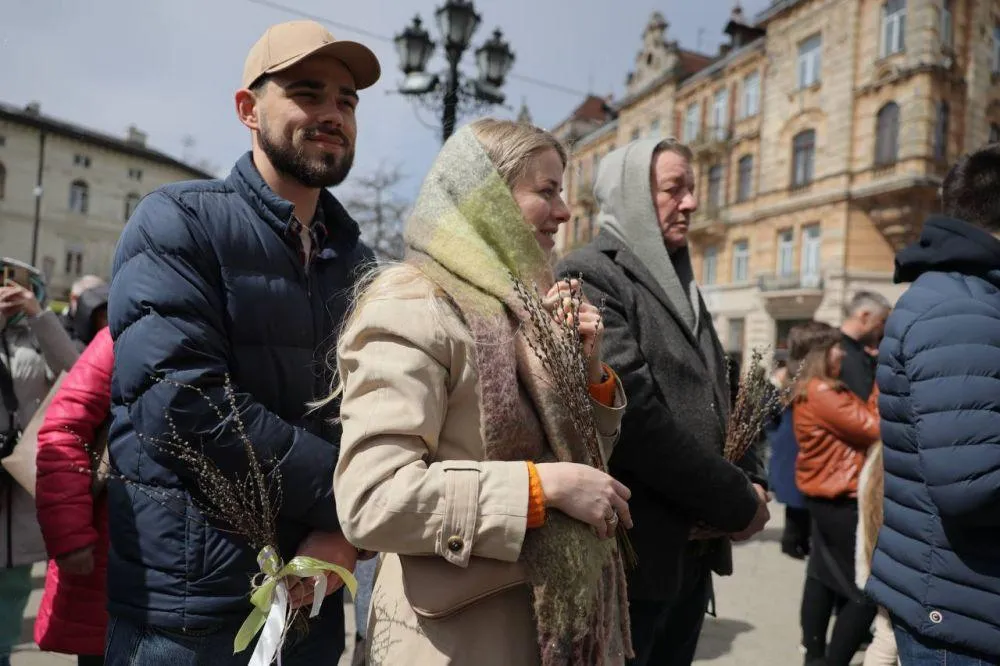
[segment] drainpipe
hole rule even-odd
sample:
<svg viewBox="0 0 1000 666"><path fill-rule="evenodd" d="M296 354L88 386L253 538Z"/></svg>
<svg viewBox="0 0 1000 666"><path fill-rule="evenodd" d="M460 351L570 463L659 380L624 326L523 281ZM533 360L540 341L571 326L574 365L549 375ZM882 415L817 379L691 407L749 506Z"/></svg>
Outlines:
<svg viewBox="0 0 1000 666"><path fill-rule="evenodd" d="M31 266L37 266L37 256L41 217L41 205L43 186L45 147L46 134L44 130L40 130L39 141L39 150L38 167L36 179L36 185L34 189L35 205L31 252Z"/></svg>

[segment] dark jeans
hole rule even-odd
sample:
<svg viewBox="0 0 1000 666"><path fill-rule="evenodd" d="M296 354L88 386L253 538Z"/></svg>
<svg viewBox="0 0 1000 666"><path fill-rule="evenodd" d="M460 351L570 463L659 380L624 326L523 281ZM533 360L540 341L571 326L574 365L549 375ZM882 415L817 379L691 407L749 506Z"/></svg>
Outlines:
<svg viewBox="0 0 1000 666"><path fill-rule="evenodd" d="M850 600L843 597L820 581L814 578L807 577L804 588L801 610L801 622L807 664L823 664L827 666L848 666L863 642L869 635L869 630L877 612L877 607L859 596ZM830 620L835 608L839 611L828 646L827 633Z"/></svg>
<svg viewBox="0 0 1000 666"><path fill-rule="evenodd" d="M233 654L233 642L240 623L202 632L184 632L164 629L136 622L128 618L112 615L109 619L105 660L106 666L244 666L249 662L255 643L239 654ZM282 661L285 666L335 666L344 650L345 640L343 598L338 594L325 601L322 615L309 623L309 632L296 638L296 634L290 634L282 653ZM328 609L325 604L335 605L338 610Z"/></svg>
<svg viewBox="0 0 1000 666"><path fill-rule="evenodd" d="M681 589L677 597L670 601L632 599L629 604L633 646L637 657L627 662L628 666L690 666L693 661L712 588L711 571L700 559L689 556L685 564Z"/></svg>
<svg viewBox="0 0 1000 666"><path fill-rule="evenodd" d="M104 666L104 659L103 655L78 655L78 666Z"/></svg>
<svg viewBox="0 0 1000 666"><path fill-rule="evenodd" d="M947 664L947 666L995 666L1000 663L1000 659L972 655L968 653L956 651L954 647L918 636L912 633L904 626L894 621L893 626L901 666L939 666Z"/></svg>

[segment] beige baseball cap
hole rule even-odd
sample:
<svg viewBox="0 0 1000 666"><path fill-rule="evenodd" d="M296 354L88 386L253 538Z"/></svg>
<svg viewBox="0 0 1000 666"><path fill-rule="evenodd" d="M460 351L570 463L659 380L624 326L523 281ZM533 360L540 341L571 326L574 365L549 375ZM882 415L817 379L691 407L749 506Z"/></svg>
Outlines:
<svg viewBox="0 0 1000 666"><path fill-rule="evenodd" d="M381 71L378 59L369 48L357 42L335 39L333 35L317 22L306 20L297 20L271 26L251 48L245 62L242 84L246 89L262 76L282 71L315 54L322 53L342 61L354 77L356 88L360 90L372 86L380 77Z"/></svg>

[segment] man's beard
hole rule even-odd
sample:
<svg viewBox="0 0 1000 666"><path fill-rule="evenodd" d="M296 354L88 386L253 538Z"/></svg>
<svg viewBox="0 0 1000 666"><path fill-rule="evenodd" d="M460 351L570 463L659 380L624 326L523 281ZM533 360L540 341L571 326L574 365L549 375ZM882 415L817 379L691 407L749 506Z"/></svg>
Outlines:
<svg viewBox="0 0 1000 666"><path fill-rule="evenodd" d="M345 135L337 129L325 133L341 137L346 151L341 157L331 154L326 154L313 158L307 156L302 148L296 148L290 140L284 143L272 139L266 123L262 122L258 136L261 149L267 157L276 171L292 178L307 187L316 188L332 187L340 184L350 172L354 157L354 149ZM310 128L303 138L307 140L325 130Z"/></svg>

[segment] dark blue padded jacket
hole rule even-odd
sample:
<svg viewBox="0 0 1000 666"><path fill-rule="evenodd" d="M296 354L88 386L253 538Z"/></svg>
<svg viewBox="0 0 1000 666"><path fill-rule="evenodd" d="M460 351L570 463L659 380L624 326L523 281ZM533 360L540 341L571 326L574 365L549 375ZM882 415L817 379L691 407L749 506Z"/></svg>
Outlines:
<svg viewBox="0 0 1000 666"><path fill-rule="evenodd" d="M926 222L919 242L899 253L896 262L896 282L912 282L888 320L877 371L885 472L884 524L880 532L866 592L901 622L922 636L993 657L1000 657L1000 241L981 229L951 218L933 217Z"/></svg>
<svg viewBox="0 0 1000 666"><path fill-rule="evenodd" d="M191 494L198 491L189 468L155 440L169 436L172 423L185 441L202 449L229 478L245 478L248 460L230 415L220 420L208 400L230 413L223 387L228 375L235 390L234 401L249 439L267 469L279 469L281 499L277 539L282 556L288 559L311 529L339 530L331 482L339 448L339 428L329 422L335 407L308 414L308 403L329 394L332 373L328 359L356 279L374 256L359 240L359 228L335 198L324 189L319 208L329 234L308 271L288 237L294 207L267 186L247 152L224 180L183 182L162 187L143 199L124 230L115 254L108 320L115 343L110 454L116 470L136 484L110 482L108 490L111 537L109 564L109 608L112 613L166 628L196 630L242 619L249 611L250 578L257 570L256 553L239 537L200 516ZM322 609L339 612L332 597Z"/></svg>

